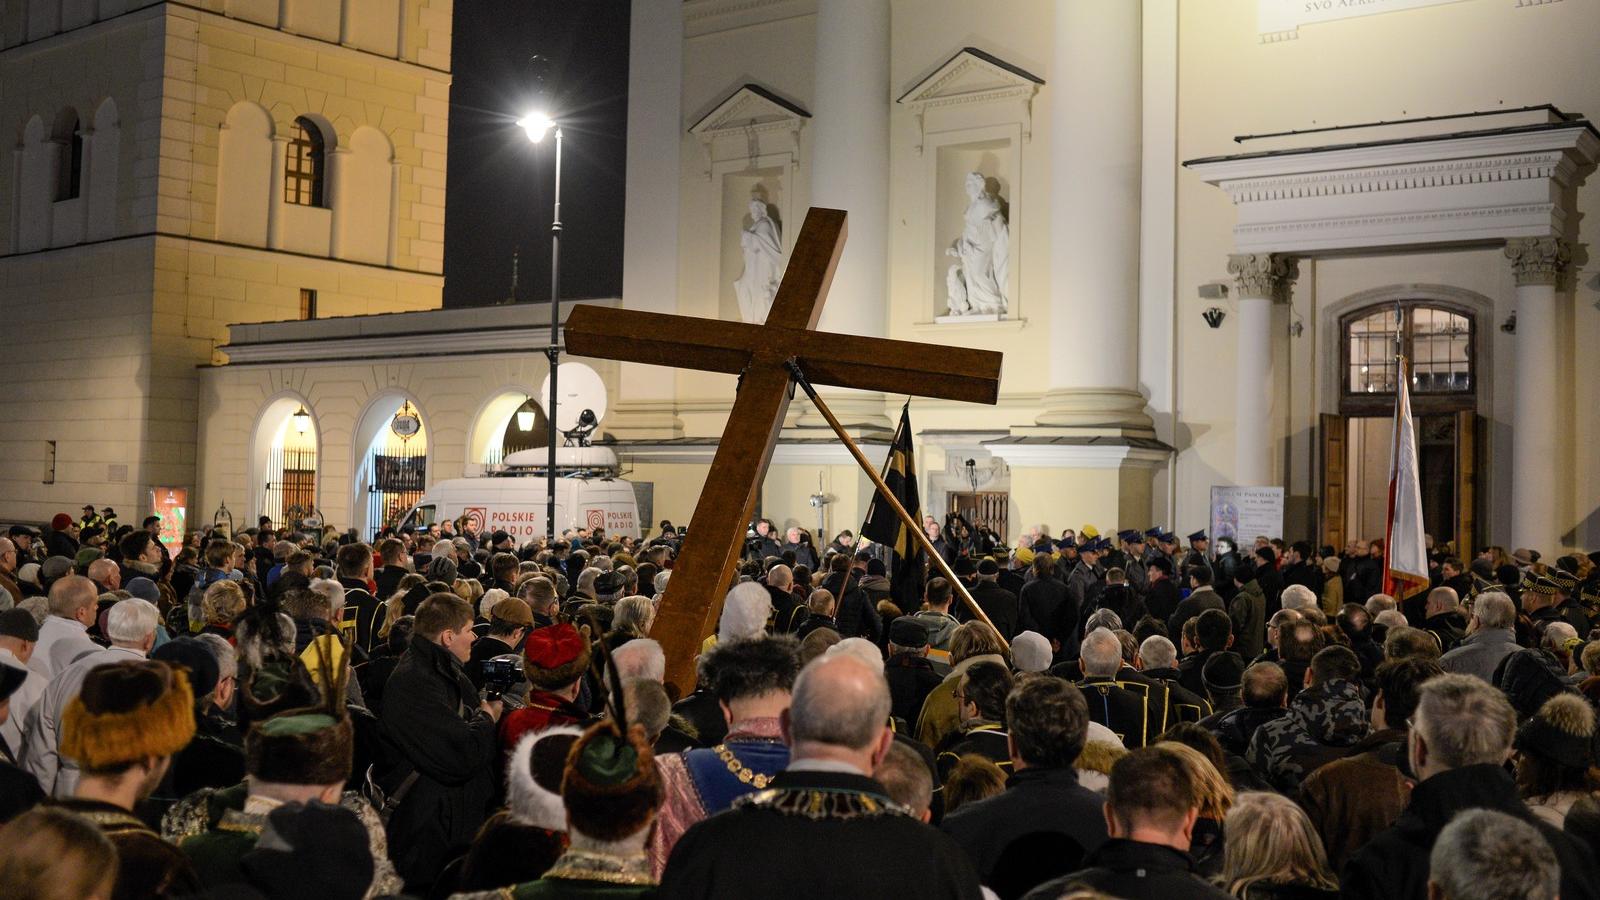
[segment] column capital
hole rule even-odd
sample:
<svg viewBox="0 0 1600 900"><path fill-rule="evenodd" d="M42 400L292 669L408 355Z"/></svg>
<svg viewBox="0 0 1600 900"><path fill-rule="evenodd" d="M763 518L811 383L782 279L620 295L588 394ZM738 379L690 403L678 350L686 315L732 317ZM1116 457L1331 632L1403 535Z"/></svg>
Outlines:
<svg viewBox="0 0 1600 900"><path fill-rule="evenodd" d="M1298 277L1298 258L1286 254L1272 253L1249 253L1245 254L1230 254L1227 265L1228 272L1234 276L1239 295L1243 297L1271 299L1275 302L1286 302L1292 284Z"/></svg>
<svg viewBox="0 0 1600 900"><path fill-rule="evenodd" d="M1561 280L1569 265L1571 256L1569 244L1563 239L1555 237L1509 238L1504 251L1506 258L1510 260L1517 285L1555 285Z"/></svg>

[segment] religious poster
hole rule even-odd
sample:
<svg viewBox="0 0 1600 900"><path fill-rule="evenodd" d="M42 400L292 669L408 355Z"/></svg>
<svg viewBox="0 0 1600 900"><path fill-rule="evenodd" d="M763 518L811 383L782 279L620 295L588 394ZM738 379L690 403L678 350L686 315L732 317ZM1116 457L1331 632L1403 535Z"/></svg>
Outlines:
<svg viewBox="0 0 1600 900"><path fill-rule="evenodd" d="M159 541L173 553L182 546L187 520L187 489L180 487L155 487L150 490L152 514L160 518Z"/></svg>
<svg viewBox="0 0 1600 900"><path fill-rule="evenodd" d="M1225 537L1248 546L1258 536L1276 537L1283 533L1285 490L1281 487L1213 486L1211 490L1210 537L1213 541Z"/></svg>

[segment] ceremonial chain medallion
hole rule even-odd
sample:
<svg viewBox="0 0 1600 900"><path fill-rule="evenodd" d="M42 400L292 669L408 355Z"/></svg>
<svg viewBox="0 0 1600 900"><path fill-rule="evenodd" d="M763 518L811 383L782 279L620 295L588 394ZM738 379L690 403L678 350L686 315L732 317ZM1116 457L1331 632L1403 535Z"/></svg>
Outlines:
<svg viewBox="0 0 1600 900"><path fill-rule="evenodd" d="M754 772L742 764L725 744L720 744L713 748L716 754L725 764L730 772L738 778L742 783L751 785L758 789L765 789L773 779L769 776Z"/></svg>

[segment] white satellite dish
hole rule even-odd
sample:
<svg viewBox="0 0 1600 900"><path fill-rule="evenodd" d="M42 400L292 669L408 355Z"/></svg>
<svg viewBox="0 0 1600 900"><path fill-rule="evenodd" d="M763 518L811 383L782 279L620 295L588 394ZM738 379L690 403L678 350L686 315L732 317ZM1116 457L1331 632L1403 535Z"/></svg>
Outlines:
<svg viewBox="0 0 1600 900"><path fill-rule="evenodd" d="M556 413L552 416L549 409L545 408L546 416L554 421L558 430L565 432L575 428L584 410L591 410L597 422L603 419L607 411L607 391L600 375L587 365L579 362L567 362L559 365L557 372L557 384ZM541 386L537 400L543 408L547 405L550 392L550 383L548 376Z"/></svg>

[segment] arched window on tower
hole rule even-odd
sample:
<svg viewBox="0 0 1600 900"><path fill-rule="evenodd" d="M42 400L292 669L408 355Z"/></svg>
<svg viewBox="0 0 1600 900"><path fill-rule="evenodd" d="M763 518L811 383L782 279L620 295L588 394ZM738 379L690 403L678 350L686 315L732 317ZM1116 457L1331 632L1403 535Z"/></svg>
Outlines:
<svg viewBox="0 0 1600 900"><path fill-rule="evenodd" d="M324 207L325 141L320 128L308 118L300 117L292 123L285 164L284 202L301 206Z"/></svg>
<svg viewBox="0 0 1600 900"><path fill-rule="evenodd" d="M78 116L75 110L68 108L58 116L52 139L56 144L58 156L55 201L73 200L80 196L84 145Z"/></svg>

